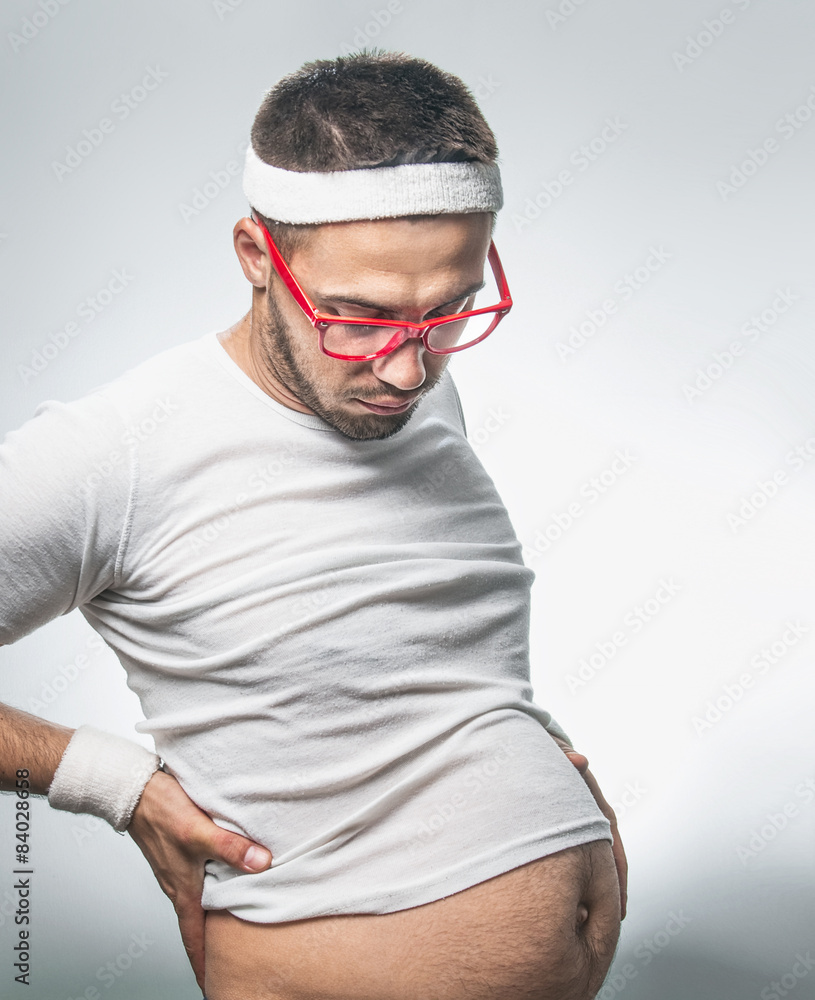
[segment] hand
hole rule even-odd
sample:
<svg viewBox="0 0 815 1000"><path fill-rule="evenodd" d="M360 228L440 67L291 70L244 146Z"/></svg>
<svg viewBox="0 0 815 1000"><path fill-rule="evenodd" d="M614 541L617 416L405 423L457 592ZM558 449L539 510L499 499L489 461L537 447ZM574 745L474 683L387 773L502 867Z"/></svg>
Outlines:
<svg viewBox="0 0 815 1000"><path fill-rule="evenodd" d="M628 865L618 828L616 814L604 797L594 776L588 769L589 762L585 756L579 753L558 737L552 736L583 777L601 811L610 822L613 840L612 849L620 887L621 903L621 919L625 919L627 904L627 881Z"/></svg>
<svg viewBox="0 0 815 1000"><path fill-rule="evenodd" d="M148 861L162 889L172 902L178 918L181 937L202 994L205 987L204 935L206 914L201 905L205 860L212 859L222 861L242 872L259 872L270 868L272 857L268 850L244 837L221 828L187 796L176 778L163 771L156 771L146 785L127 830Z"/></svg>

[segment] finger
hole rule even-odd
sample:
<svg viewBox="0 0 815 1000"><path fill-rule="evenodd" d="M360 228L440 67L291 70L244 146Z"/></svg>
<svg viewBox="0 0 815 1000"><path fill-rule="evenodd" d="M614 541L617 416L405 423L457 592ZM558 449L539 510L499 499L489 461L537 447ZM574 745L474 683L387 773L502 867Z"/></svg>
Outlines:
<svg viewBox="0 0 815 1000"><path fill-rule="evenodd" d="M199 987L203 993L205 985L205 952L204 948L205 910L193 902L176 909L182 940Z"/></svg>
<svg viewBox="0 0 815 1000"><path fill-rule="evenodd" d="M589 766L589 762L585 755L573 750L564 750L566 755L577 769L581 775L585 775L586 772Z"/></svg>
<svg viewBox="0 0 815 1000"><path fill-rule="evenodd" d="M613 854L620 887L621 903L621 920L625 918L627 907L627 879L628 865L623 846L615 829L615 838L613 844Z"/></svg>
<svg viewBox="0 0 815 1000"><path fill-rule="evenodd" d="M621 905L621 920L625 916L627 908L627 876L628 866L623 845L619 833L616 815L613 809L603 795L593 774L587 769L581 772L598 806L610 823L612 835L612 851L620 887Z"/></svg>
<svg viewBox="0 0 815 1000"><path fill-rule="evenodd" d="M211 829L207 831L201 846L201 854L208 859L219 860L238 870L248 872L260 872L269 868L272 861L271 852L266 848L244 837L225 830L210 821Z"/></svg>
<svg viewBox="0 0 815 1000"><path fill-rule="evenodd" d="M550 734L551 737L569 758L582 776L588 768L589 764L588 759L582 754L576 751L564 740L554 734Z"/></svg>
<svg viewBox="0 0 815 1000"><path fill-rule="evenodd" d="M620 887L621 920L625 919L627 906L627 893L625 872L618 859L615 854L615 864L617 869L618 879Z"/></svg>

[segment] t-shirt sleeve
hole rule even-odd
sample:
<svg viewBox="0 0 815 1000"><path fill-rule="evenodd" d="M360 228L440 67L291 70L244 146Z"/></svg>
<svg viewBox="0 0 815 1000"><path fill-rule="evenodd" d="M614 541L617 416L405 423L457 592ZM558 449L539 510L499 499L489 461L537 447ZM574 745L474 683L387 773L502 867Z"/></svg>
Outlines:
<svg viewBox="0 0 815 1000"><path fill-rule="evenodd" d="M8 435L0 446L0 644L12 643L57 616L67 613L115 584L124 545L136 458L127 447L125 423L109 400L101 392L68 404L50 401L40 405L32 419Z"/></svg>

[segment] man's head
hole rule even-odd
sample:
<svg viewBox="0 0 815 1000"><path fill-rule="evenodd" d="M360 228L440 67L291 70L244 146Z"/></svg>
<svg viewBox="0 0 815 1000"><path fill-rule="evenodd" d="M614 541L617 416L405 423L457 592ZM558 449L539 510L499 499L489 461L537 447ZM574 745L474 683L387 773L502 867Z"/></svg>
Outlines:
<svg viewBox="0 0 815 1000"><path fill-rule="evenodd" d="M496 204L492 173L497 150L493 135L462 81L425 62L400 54L365 54L312 63L280 81L264 98L252 128L252 156L258 178L248 192L277 186L265 178L302 180L350 181L366 189L413 171L385 170L407 164L460 164L451 168L419 168L425 188L430 176L433 212L423 211L424 201L410 202L414 176L399 182L398 210L378 213L398 217L370 218L366 209L350 209L345 222L291 222L301 216L278 210L279 194L271 200L277 219L252 203L303 289L321 312L420 321L441 313L458 311L467 300L462 294L481 280ZM389 436L405 424L420 397L440 378L448 357L428 354L419 340L410 339L389 355L367 362L347 362L328 357L319 350L317 335L271 266L261 228L246 218L235 227L235 245L245 273L255 287L252 315L253 376L276 398L294 408L316 413L346 436L363 439ZM458 211L446 192L472 173L487 192ZM435 188L446 207L436 208ZM311 218L308 197L304 216Z"/></svg>

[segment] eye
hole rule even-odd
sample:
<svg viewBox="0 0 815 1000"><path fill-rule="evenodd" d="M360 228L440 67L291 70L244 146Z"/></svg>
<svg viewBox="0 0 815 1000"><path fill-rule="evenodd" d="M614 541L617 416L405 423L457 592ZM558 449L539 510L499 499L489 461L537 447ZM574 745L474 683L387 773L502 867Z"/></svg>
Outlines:
<svg viewBox="0 0 815 1000"><path fill-rule="evenodd" d="M436 310L427 317L428 319L437 318L443 316L451 316L461 312L467 311L472 305L475 299L474 294L467 298L447 305L442 310Z"/></svg>
<svg viewBox="0 0 815 1000"><path fill-rule="evenodd" d="M349 317L367 319L374 323L379 316L378 313L358 306L351 306L345 307L340 305L336 307L328 307L322 310L329 314L340 317Z"/></svg>

